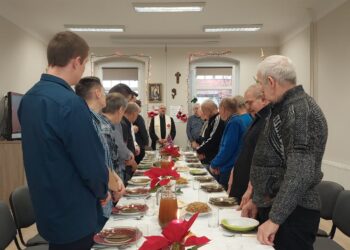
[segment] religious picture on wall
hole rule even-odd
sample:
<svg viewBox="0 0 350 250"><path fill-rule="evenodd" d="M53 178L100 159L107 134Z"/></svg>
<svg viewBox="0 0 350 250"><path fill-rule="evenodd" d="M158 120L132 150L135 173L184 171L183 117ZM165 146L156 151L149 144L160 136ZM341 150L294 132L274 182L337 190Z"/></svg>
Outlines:
<svg viewBox="0 0 350 250"><path fill-rule="evenodd" d="M162 101L161 84L159 83L150 83L149 86L149 90L148 88L149 94L149 102L160 102Z"/></svg>

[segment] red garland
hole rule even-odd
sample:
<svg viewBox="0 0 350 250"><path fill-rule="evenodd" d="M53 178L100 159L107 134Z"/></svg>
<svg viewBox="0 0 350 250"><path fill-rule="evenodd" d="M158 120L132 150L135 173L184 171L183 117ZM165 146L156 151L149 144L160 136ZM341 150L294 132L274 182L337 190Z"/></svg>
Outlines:
<svg viewBox="0 0 350 250"><path fill-rule="evenodd" d="M210 241L206 236L199 237L193 236L188 236L190 233L189 229L197 218L199 213L195 213L188 221L184 220L183 221L175 220L171 222L164 228L162 232L162 236L151 236L145 237L147 239L139 249L140 250L154 250L165 249L171 245L176 244L184 247L197 246L201 246L208 243Z"/></svg>

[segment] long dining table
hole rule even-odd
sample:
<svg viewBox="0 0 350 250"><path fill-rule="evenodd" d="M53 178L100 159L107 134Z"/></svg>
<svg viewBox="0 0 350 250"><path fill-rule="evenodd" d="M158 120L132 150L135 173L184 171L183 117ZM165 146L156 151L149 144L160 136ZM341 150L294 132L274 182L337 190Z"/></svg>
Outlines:
<svg viewBox="0 0 350 250"><path fill-rule="evenodd" d="M199 248L203 250L222 250L229 249L252 250L263 250L274 249L273 247L260 244L256 237L256 231L245 233L232 233L221 227L220 225L209 228L208 221L212 215L208 214L198 217L190 229L191 232L197 236L205 236L210 239L209 243ZM135 227L140 229L144 236L148 236L161 235L162 230L158 223L158 216L159 204L152 207L152 211L147 212L144 216L128 217L129 216L112 215L107 222L104 229L109 229L117 227ZM226 191L209 193L201 189L194 189L193 184L194 180L194 176L187 171L180 171L180 175L189 181L188 185L181 188L181 193L177 195L177 199L183 204L188 204L195 201L208 202L211 197L218 197L227 196ZM236 211L236 207L215 207L208 203L212 209L217 209L219 225L222 219L231 219L240 217L240 211ZM135 203L139 203L148 204L148 199L156 201L156 193L151 193L151 198L129 197L122 197L117 205L125 205ZM146 239L142 237L138 241L131 245L120 247L99 245L95 244L92 249L138 249ZM185 210L179 208L179 213L182 219L188 220L191 216L186 214ZM186 166L187 162L181 160L175 163L178 166ZM127 188L133 188L129 184Z"/></svg>

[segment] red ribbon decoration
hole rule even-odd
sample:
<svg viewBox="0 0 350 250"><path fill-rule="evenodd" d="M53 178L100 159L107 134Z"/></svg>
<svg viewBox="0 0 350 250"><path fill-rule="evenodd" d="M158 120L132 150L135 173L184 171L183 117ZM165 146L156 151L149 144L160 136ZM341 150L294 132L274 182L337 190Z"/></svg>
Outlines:
<svg viewBox="0 0 350 250"><path fill-rule="evenodd" d="M187 237L190 233L189 229L197 218L199 213L195 213L188 221L184 220L183 221L175 220L171 222L163 229L162 234L164 236L151 236L145 237L147 239L139 249L140 250L156 250L165 249L175 243L179 244L181 246L185 247L196 246L200 246L208 243L211 240L204 236L200 237L193 236L195 235Z"/></svg>

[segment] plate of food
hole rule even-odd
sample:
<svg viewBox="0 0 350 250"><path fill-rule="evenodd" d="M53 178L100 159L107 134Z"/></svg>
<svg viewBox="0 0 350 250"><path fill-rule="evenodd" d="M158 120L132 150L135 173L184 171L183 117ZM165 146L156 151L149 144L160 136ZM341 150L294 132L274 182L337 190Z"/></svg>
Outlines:
<svg viewBox="0 0 350 250"><path fill-rule="evenodd" d="M192 169L188 172L192 175L207 175L207 171L203 169Z"/></svg>
<svg viewBox="0 0 350 250"><path fill-rule="evenodd" d="M148 196L150 191L148 188L127 188L125 191L125 196L130 197L141 197Z"/></svg>
<svg viewBox="0 0 350 250"><path fill-rule="evenodd" d="M241 232L245 232L253 230L259 225L259 222L257 220L250 218L242 217L238 217L240 218L226 219L221 220L221 226L228 230Z"/></svg>
<svg viewBox="0 0 350 250"><path fill-rule="evenodd" d="M186 165L189 167L192 168L203 168L203 165L200 163L190 163Z"/></svg>
<svg viewBox="0 0 350 250"><path fill-rule="evenodd" d="M215 180L214 179L213 177L208 175L209 176L200 176L193 178L196 180L200 182L201 183L211 182Z"/></svg>
<svg viewBox="0 0 350 250"><path fill-rule="evenodd" d="M176 166L176 171L181 172L188 172L189 171L189 167L185 166Z"/></svg>
<svg viewBox="0 0 350 250"><path fill-rule="evenodd" d="M176 186L179 187L183 187L188 186L188 180L186 178L182 177L180 177L180 178L176 180Z"/></svg>
<svg viewBox="0 0 350 250"><path fill-rule="evenodd" d="M144 173L148 170L139 170L139 169L135 171L133 175L134 176L144 176Z"/></svg>
<svg viewBox="0 0 350 250"><path fill-rule="evenodd" d="M202 215L206 215L210 213L211 213L211 209L208 205L207 203L201 202L193 202L188 204L185 210L187 213L192 215L198 212L200 217Z"/></svg>
<svg viewBox="0 0 350 250"><path fill-rule="evenodd" d="M223 197L212 197L209 199L209 203L216 206L221 207L231 207L237 205L238 205L238 201L233 197L227 197L221 196Z"/></svg>
<svg viewBox="0 0 350 250"><path fill-rule="evenodd" d="M147 170L151 168L152 167L152 163L146 163L148 164L144 163L140 163L137 167L138 170Z"/></svg>
<svg viewBox="0 0 350 250"><path fill-rule="evenodd" d="M112 208L112 214L117 215L123 215L132 216L143 215L148 210L148 206L145 204L131 203L133 204L123 205L117 205L117 206Z"/></svg>
<svg viewBox="0 0 350 250"><path fill-rule="evenodd" d="M220 184L216 184L216 183L214 184L205 184L201 186L201 189L209 193L216 192L220 192L224 191L224 189Z"/></svg>
<svg viewBox="0 0 350 250"><path fill-rule="evenodd" d="M200 163L199 159L197 158L187 158L184 160L188 163Z"/></svg>
<svg viewBox="0 0 350 250"><path fill-rule="evenodd" d="M136 243L141 237L142 236L142 232L138 229L133 227L118 227L114 228L102 230L99 234L98 232L94 237L94 242L98 244L110 246L125 246Z"/></svg>
<svg viewBox="0 0 350 250"><path fill-rule="evenodd" d="M150 183L150 179L145 177L134 177L127 182L132 185L143 186L148 185Z"/></svg>

